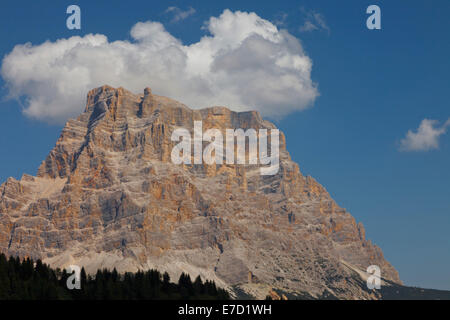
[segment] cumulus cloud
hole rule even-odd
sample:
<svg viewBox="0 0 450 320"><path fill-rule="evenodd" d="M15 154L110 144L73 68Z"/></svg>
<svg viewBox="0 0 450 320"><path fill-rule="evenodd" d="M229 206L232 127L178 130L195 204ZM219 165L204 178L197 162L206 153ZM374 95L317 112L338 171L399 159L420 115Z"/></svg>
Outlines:
<svg viewBox="0 0 450 320"><path fill-rule="evenodd" d="M420 124L416 132L409 130L407 133L405 138L401 140L400 145L400 151L426 151L439 148L439 137L446 133L448 125L450 127L450 118L440 127L437 120L424 119Z"/></svg>
<svg viewBox="0 0 450 320"><path fill-rule="evenodd" d="M276 26L253 13L224 11L219 17L211 17L204 26L208 33L197 42L190 45L185 45L166 31L163 25L157 22L138 22L131 30L132 41L109 41L105 35L92 34L33 45L29 43L18 45L3 59L1 74L7 85L10 97L24 99L24 113L30 117L50 122L63 122L69 117L77 116L83 109L88 90L106 84L116 87L123 87L135 92L141 92L145 86L151 87L154 93L174 98L194 108L218 105L227 106L236 111L259 110L264 115L274 118L281 117L291 112L304 109L311 105L318 95L318 91L310 76L312 65L311 59L305 54L299 40L284 30L278 30Z"/></svg>
<svg viewBox="0 0 450 320"><path fill-rule="evenodd" d="M301 8L301 11L304 17L304 22L302 26L301 25L299 31L303 32L307 32L319 30L323 30L329 32L330 32L330 30L326 22L325 17L321 14L312 10L309 11L304 8Z"/></svg>
<svg viewBox="0 0 450 320"><path fill-rule="evenodd" d="M173 15L172 22L178 22L183 20L196 13L196 11L194 8L190 7L186 10L184 11L179 8L175 6L171 6L166 9L165 13L172 13Z"/></svg>

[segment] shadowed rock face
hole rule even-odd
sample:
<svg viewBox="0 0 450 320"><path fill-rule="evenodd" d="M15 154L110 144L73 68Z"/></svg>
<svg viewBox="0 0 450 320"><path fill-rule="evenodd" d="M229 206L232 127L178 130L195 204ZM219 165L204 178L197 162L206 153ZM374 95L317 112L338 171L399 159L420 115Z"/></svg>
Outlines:
<svg viewBox="0 0 450 320"><path fill-rule="evenodd" d="M192 131L194 120L203 120L203 128L236 128L273 129L275 125L261 119L257 112L233 112L222 106L193 111L177 101L155 95L147 88L142 95L136 95L122 88L104 86L88 92L86 111L75 120L69 120L55 146L39 169L36 177L24 175L20 181L10 178L0 187L0 251L9 255L28 256L41 259L55 267L65 267L71 264L84 265L90 273L100 267L115 268L122 272L155 267L176 277L183 271L217 281L219 285L241 290L263 299L273 288L289 293L306 293L316 297L327 291L340 298L377 298L354 279L354 274L373 264L380 266L384 278L400 284L398 273L384 258L381 250L366 239L363 226L332 200L326 190L312 178L303 176L287 152L284 135L280 133L280 170L275 176L261 176L257 165L176 165L171 162L171 151L175 143L170 140L174 128L183 127Z"/></svg>

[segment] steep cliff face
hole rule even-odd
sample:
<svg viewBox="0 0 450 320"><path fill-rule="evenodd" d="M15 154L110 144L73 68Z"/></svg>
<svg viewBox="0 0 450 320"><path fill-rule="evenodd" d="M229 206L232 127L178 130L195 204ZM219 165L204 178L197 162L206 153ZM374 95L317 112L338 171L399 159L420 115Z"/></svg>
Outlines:
<svg viewBox="0 0 450 320"><path fill-rule="evenodd" d="M91 272L100 267L116 268L120 271L154 268L171 273L175 277L183 271L215 280L220 285L264 298L273 288L288 293L306 293L317 297L326 291L340 298L377 298L375 294L364 289L359 274L370 265L379 265L384 278L400 283L397 272L384 258L381 250L366 239L363 226L333 201L325 189L312 178L303 176L287 152L284 135L280 134L280 169L276 175L262 176L257 165L174 165L171 160L171 150L176 143L171 141L172 130L181 127L193 130L194 121L202 120L204 129L213 128L274 129L274 125L264 120L255 112L236 113L220 106L195 111L174 100L155 95L147 88L142 95L136 95L122 88L104 86L88 92L86 111L75 120L69 120L55 146L39 169L36 177L24 175L20 181L10 178L0 188L0 251L7 254L40 258L56 267L65 267L71 264L83 265Z"/></svg>

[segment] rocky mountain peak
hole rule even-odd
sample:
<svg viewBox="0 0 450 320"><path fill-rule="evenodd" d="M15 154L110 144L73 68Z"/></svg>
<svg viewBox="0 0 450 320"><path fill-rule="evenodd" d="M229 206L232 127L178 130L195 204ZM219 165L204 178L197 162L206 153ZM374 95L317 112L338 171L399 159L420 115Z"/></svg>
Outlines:
<svg viewBox="0 0 450 320"><path fill-rule="evenodd" d="M117 268L120 272L151 268L167 271L175 277L184 272L214 280L219 284L237 292L243 291L263 299L273 288L294 295L307 294L315 298L326 292L342 298L371 298L375 295L364 289L357 275L363 274L369 265L379 265L385 279L400 283L398 273L384 258L381 250L365 238L364 228L344 209L338 206L325 189L313 178L302 174L287 152L285 136L280 132L279 170L273 175L260 175L258 165L242 164L174 164L171 160L171 152L177 143L170 139L176 128L185 128L193 135L195 121L202 121L203 130L215 128L224 133L226 129L277 129L273 124L262 119L258 112L234 112L224 106L193 110L175 100L153 94L149 87L141 94L135 94L125 89L105 86L88 91L85 111L77 118L68 121L54 147L40 167L36 177L24 175L21 180L9 179L0 186L0 253L40 258L56 267L65 267L72 263L82 265L92 272L99 268Z"/></svg>

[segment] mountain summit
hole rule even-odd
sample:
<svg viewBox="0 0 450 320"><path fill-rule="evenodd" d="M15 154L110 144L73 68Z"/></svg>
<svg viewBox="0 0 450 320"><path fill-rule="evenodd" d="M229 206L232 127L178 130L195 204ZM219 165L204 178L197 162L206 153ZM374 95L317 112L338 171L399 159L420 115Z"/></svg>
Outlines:
<svg viewBox="0 0 450 320"><path fill-rule="evenodd" d="M55 267L84 266L89 273L101 268L116 268L120 272L154 268L177 277L182 272L212 280L231 291L236 296L242 295L263 298L268 294L292 297L378 298L376 290L368 290L365 285L366 270L369 265L379 265L382 278L388 283L401 284L397 271L385 260L381 250L365 238L364 228L344 209L338 206L325 189L311 177L302 174L287 152L284 134L280 133L279 171L274 175L261 175L257 165L241 164L173 164L170 153L176 144L170 138L176 128L185 128L193 133L194 121L202 121L204 131L208 128L275 129L273 124L262 119L257 112L234 112L224 107L216 107L194 110L174 100L153 94L149 88L137 95L122 88L104 86L88 92L86 110L75 120L68 120L55 146L38 170L37 176L24 175L20 180L9 178L0 188L0 252L10 255L39 258Z"/></svg>

